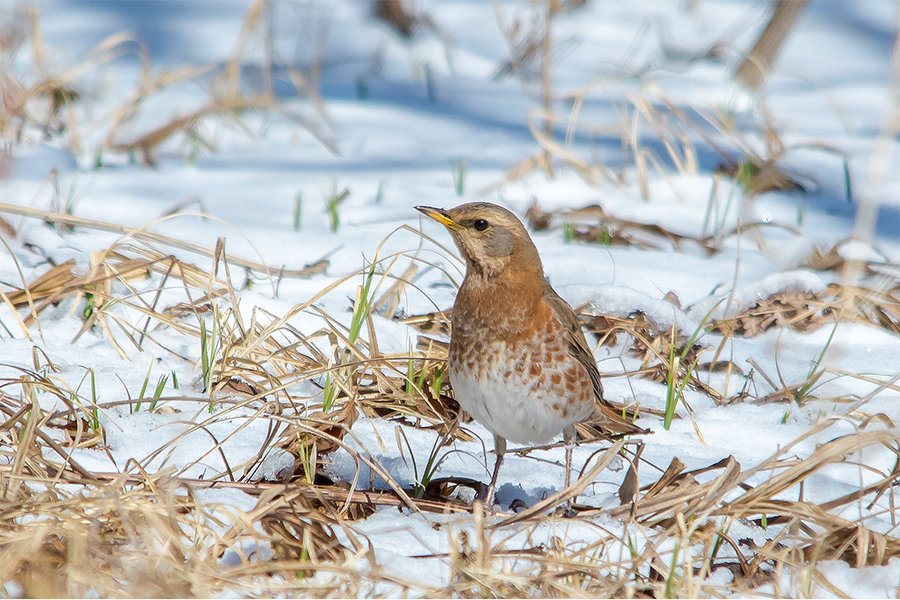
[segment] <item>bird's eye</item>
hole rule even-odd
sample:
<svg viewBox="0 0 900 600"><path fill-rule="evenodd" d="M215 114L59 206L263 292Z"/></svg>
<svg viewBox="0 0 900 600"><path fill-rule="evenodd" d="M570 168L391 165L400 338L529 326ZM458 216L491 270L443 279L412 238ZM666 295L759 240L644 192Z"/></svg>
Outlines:
<svg viewBox="0 0 900 600"><path fill-rule="evenodd" d="M473 224L474 228L479 231L483 231L488 228L489 224L486 220L482 219L476 219Z"/></svg>

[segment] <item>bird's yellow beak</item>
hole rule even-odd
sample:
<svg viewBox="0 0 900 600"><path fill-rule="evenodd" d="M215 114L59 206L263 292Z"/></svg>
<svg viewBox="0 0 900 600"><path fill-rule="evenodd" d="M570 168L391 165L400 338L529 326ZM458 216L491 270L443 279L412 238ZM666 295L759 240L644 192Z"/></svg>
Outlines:
<svg viewBox="0 0 900 600"><path fill-rule="evenodd" d="M415 209L445 226L452 231L455 230L463 229L463 226L452 219L446 210L433 207L423 206L416 206Z"/></svg>

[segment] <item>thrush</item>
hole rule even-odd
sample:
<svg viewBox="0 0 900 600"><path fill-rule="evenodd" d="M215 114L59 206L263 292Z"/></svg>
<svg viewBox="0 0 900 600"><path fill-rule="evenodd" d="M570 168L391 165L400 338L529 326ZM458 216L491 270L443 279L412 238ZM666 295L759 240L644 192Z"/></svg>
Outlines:
<svg viewBox="0 0 900 600"><path fill-rule="evenodd" d="M523 224L512 212L495 204L481 202L464 204L448 210L424 206L415 208L448 228L467 268L465 276L456 296L452 314L448 374L454 394L461 407L494 434L496 459L485 499L491 505L508 440L522 444L543 444L562 433L566 442L566 484L568 488L576 423L592 420L617 433L639 433L645 431L624 418L604 398L600 375L574 310L552 288L544 274L539 254Z"/></svg>

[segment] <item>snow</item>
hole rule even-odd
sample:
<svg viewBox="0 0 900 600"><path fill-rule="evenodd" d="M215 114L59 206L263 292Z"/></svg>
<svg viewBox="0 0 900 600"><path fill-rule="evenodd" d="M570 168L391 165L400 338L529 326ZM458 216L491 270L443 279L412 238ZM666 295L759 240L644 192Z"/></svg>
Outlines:
<svg viewBox="0 0 900 600"><path fill-rule="evenodd" d="M580 113L569 115L570 102L558 102L557 141L573 121L572 153L588 163L606 166L623 180L592 185L560 165L553 179L535 171L503 184L507 171L540 149L527 126L539 104L540 85L495 76L509 49L499 29L530 11L521 4L434 0L415 3L437 26L405 41L369 16L368 2L274 2L272 51L285 62L309 65L321 51L321 110L299 96L284 68L275 72L276 91L286 110L209 118L196 131L213 146L192 155L191 141L180 135L161 145L152 168L123 152L99 151L115 110L125 104L140 75L139 45L147 52L155 73L184 66L223 65L233 57L248 2L74 1L44 0L38 3L45 44L57 72L114 33L130 32L121 56L75 81L85 97L76 140L28 129L20 143L2 140L11 168L0 180L1 202L42 209L69 205L74 216L147 230L211 249L225 236L227 255L294 270L328 256L328 270L308 278L272 278L231 267L242 316L283 315L307 301L347 325L361 270L373 259L384 259L397 277L414 261L420 270L400 299L400 312L409 315L449 308L463 271L447 233L412 210L417 203L448 207L472 199L501 203L521 216L534 200L543 210L567 210L597 204L615 218L662 226L677 234L721 239L721 251L711 255L688 243L680 251L566 242L558 226L532 234L553 287L571 304L621 318L640 310L663 331L673 326L689 337L706 318L730 316L773 294L789 291L819 293L842 278L839 272L810 270L804 263L814 249L839 245L840 257L895 265L900 259L900 173L896 130L884 132L897 98L897 65L890 62L897 34L897 2L814 0L783 48L764 90L750 95L731 83L732 69L765 19L767 3L705 0L692 11L680 3L594 1L555 22L554 86L558 94L586 94ZM90 399L90 371L102 402L124 401L138 394L151 364L150 387L163 375L176 374L182 389L165 388L166 412L132 411L125 405L100 411L109 452L78 448L71 456L90 471L121 472L132 458L152 473L172 467L178 476L209 479L233 469L236 476L277 479L292 459L279 449L258 456L269 426L263 402L199 402L200 353L196 336L165 328L149 332L156 343L125 347L123 358L99 329L80 334L82 301L70 299L44 311L27 339L6 302L0 308L2 377L13 379L33 365L35 346L59 369L51 378ZM824 421L833 425L791 447L791 455L808 456L820 445L859 426L859 410L898 423L898 387L879 385L900 373L900 337L866 323L843 322L807 333L773 329L752 338L732 338L722 357L743 370L726 383L722 375L701 373L701 379L732 396L746 385L757 398L778 390L753 370L761 369L779 385L801 384L816 367L826 370L821 383L802 404L738 402L720 405L691 387L668 432L657 417L643 416L638 424L651 430L642 457L661 470L677 456L692 470L733 455L745 470L771 457ZM372 541L376 566L428 586L446 586L450 571L444 555L473 524L471 515L434 516L382 508L354 527ZM0 210L18 232L0 255L0 277L5 292L70 259L85 274L95 253L135 237L83 227L70 231ZM362 487L386 485L353 452L379 463L402 486L416 481L410 452L397 441L399 427L420 467L434 448L436 433L391 421L360 417L343 449L326 458L330 477ZM698 147L697 172L679 172L646 119L635 134L638 146L658 155L663 169L650 168L646 198L620 138L634 117L628 99L721 117L735 129L721 132L708 124L683 132ZM713 175L717 164L749 147L762 154L765 122L782 132L784 164L810 191L746 195L727 177ZM496 495L503 506L520 499L529 506L563 488L562 447L507 455ZM804 493L827 502L891 471L895 456L885 449L870 448L810 478ZM662 411L666 386L629 374L642 365L621 345L595 349L601 372L623 373L603 381L609 398ZM163 90L113 137L124 142L207 102L214 75ZM897 596L900 562L895 557L884 566L819 565L832 586L858 597ZM454 442L436 474L487 480L493 460L491 434L478 423L468 423L474 442ZM592 526L554 521L524 532L509 530L506 548L528 547L557 536L566 541L590 540ZM226 522L255 505L255 497L230 489L204 489L196 497ZM417 330L375 314L372 318L381 352L405 352L416 346ZM628 464L617 460L579 499L592 506L613 506ZM872 239L850 239L862 199L877 202ZM289 319L295 329L309 336L326 325L321 315L305 310ZM265 44L252 37L247 48L246 77L259 79ZM749 522L733 521L730 535L765 544L766 532ZM325 199L346 187L338 231L332 233ZM206 269L212 259L188 250L146 243ZM753 593L798 590L795 571ZM466 160L465 192L456 195L451 164ZM168 281L159 304L184 301L181 285ZM161 282L158 275L132 284L149 300ZM576 446L574 465L583 465L602 444ZM703 584L726 587L733 574L719 568ZM724 46L719 60L688 60L715 44ZM66 405L50 394L40 395L42 408L63 411ZM884 515L866 522L879 533L892 533ZM143 326L139 312L121 307L122 319ZM293 388L312 398L319 389L305 380ZM641 465L641 484L657 479L658 471ZM767 225L733 236L727 232L756 221ZM270 548L245 548L263 562L272 556ZM334 153L308 131L305 121L335 146ZM715 350L723 338L711 332L700 341ZM855 196L845 197L845 156ZM870 168L879 159L891 161L883 176ZM864 517L854 505L841 514L849 520ZM229 549L221 564L239 564L238 554ZM294 231L293 210L299 197L301 226ZM806 593L831 596L830 588L817 586ZM29 58L18 55L16 65L27 71ZM313 342L327 354L328 339ZM682 307L664 298L672 291Z"/></svg>

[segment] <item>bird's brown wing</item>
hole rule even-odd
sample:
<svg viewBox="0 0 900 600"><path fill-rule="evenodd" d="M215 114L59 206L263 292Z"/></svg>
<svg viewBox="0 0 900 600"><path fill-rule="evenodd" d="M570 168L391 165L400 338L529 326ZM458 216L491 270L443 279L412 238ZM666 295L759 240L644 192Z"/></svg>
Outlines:
<svg viewBox="0 0 900 600"><path fill-rule="evenodd" d="M599 414L597 416L613 433L646 433L646 430L623 418L619 410L608 401L604 397L601 379L597 365L588 345L579 321L570 305L564 300L551 287L545 280L543 288L543 299L550 307L557 318L563 326L568 344L569 354L584 366L591 380L593 389L598 402L597 406Z"/></svg>

